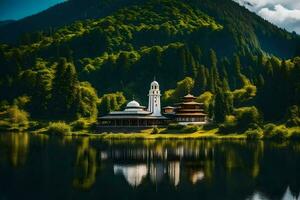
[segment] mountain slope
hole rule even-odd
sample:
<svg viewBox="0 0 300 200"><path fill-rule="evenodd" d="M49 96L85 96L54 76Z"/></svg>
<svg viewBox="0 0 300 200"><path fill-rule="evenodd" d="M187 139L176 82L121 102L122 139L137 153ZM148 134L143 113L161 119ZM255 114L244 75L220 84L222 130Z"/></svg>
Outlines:
<svg viewBox="0 0 300 200"><path fill-rule="evenodd" d="M276 73L294 68L294 61L283 64L281 59L295 57L299 49L299 36L287 32L274 26L230 0L144 0L130 1L124 0L90 1L86 3L82 0L73 0L54 7L42 13L9 25L13 29L17 28L29 30L41 30L32 33L26 33L13 45L0 45L0 52L1 71L0 76L0 99L13 98L25 94L33 96L35 76L44 68L51 69L49 73L53 73L60 57L65 57L71 63L75 64L80 81L88 81L102 94L123 91L127 97L134 95L141 100L146 101L145 92L148 88L148 83L156 76L160 82L163 90L175 88L177 82L188 76L195 81L194 95L198 95L205 91L216 92L216 88L223 84L225 88L235 90L247 85L251 95L255 93L252 84L259 86L259 92L262 91L261 99L251 103L259 104L269 110L268 115L272 116L273 107L268 107L262 100L271 97L271 92L279 94L272 85L277 82L271 77ZM284 100L284 105L276 105L282 109L279 113L283 115L288 105L293 105L297 98L293 96L289 99ZM11 40L16 41L17 34L10 34L11 29L5 26L0 30L0 34L8 36ZM42 30L49 26L56 27L50 30ZM55 17L47 23L45 20L51 16ZM287 89L296 92L294 85ZM287 84L288 80L287 76L282 78ZM283 90L281 94L287 94Z"/></svg>
<svg viewBox="0 0 300 200"><path fill-rule="evenodd" d="M215 20L224 27L222 34L216 38L224 37L229 40L245 52L260 50L264 50L265 52L283 57L290 57L296 54L298 50L299 41L299 37L282 30L274 26L230 0L219 0L215 1L209 0L188 0L182 2L203 13ZM7 25L0 28L0 41L11 43L18 41L22 42L25 33L43 30L47 33L51 33L58 28L71 23L78 20L93 19L98 19L112 15L120 8L128 8L133 5L142 6L146 4L156 4L157 9L159 7L163 8L168 6L172 9L172 5L166 5L164 1L134 0L130 1L126 0L91 0L87 1L79 0L71 0L55 6L43 12L38 14ZM160 21L156 25L161 25L171 20L167 18ZM190 38L197 40L200 33L193 31L195 38ZM131 21L121 21L123 24L132 25ZM135 23L141 23L137 17ZM157 10L158 15L162 14ZM179 2L174 0L174 3ZM236 49L236 47L231 47Z"/></svg>
<svg viewBox="0 0 300 200"><path fill-rule="evenodd" d="M56 5L42 12L25 18L12 23L0 28L0 41L7 43L11 43L15 44L18 40L17 39L23 34L36 31L45 30L50 31L54 30L59 27L70 24L77 20L92 19L101 17L105 16L109 14L113 11L123 6L129 5L140 0L131 0L133 1L125 0L70 0Z"/></svg>
<svg viewBox="0 0 300 200"><path fill-rule="evenodd" d="M7 20L3 21L0 21L0 27L3 26L10 24L16 21L14 20Z"/></svg>

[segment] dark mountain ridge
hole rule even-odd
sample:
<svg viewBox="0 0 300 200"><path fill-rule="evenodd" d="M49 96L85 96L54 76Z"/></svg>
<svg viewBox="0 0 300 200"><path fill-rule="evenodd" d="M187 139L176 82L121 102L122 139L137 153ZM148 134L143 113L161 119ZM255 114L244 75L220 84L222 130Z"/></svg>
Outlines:
<svg viewBox="0 0 300 200"><path fill-rule="evenodd" d="M5 21L0 21L0 27L3 26L10 24L16 21L14 20L3 20Z"/></svg>
<svg viewBox="0 0 300 200"><path fill-rule="evenodd" d="M46 10L31 16L26 17L13 23L10 23L5 26L0 28L0 41L7 43L16 44L17 40L21 35L25 33L38 31L43 30L55 29L72 23L78 20L93 19L103 17L109 14L113 11L119 8L139 1L135 0L130 1L126 0L70 0L58 4Z"/></svg>
<svg viewBox="0 0 300 200"><path fill-rule="evenodd" d="M283 57L292 57L298 52L299 36L292 34L273 25L230 0L218 0L214 1L208 0L187 0L182 2L189 4L200 10L204 13L213 18L224 26L225 32L224 36L227 37L235 33L236 35L233 42L240 46L245 45L242 43L247 43L245 52L254 49L261 49L265 52ZM119 9L129 7L133 5L140 5L152 1L146 0L88 0L72 0L59 4L40 13L9 24L2 27L0 27L0 42L15 44L22 34L43 30L52 32L58 28L72 23L79 20L93 19L102 18L110 15Z"/></svg>

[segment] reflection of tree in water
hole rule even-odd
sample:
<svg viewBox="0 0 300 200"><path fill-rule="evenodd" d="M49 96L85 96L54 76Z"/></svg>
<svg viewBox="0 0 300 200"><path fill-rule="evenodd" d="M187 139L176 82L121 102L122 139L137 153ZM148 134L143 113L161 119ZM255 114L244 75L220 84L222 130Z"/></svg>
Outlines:
<svg viewBox="0 0 300 200"><path fill-rule="evenodd" d="M83 138L82 143L79 147L78 145L77 154L77 156L75 170L75 178L73 182L74 187L84 189L88 189L92 187L96 180L97 164L97 158L96 160L97 153L95 149L91 147L90 146L89 142L89 138Z"/></svg>
<svg viewBox="0 0 300 200"><path fill-rule="evenodd" d="M289 196L290 194L295 198L299 196L300 188L300 175L299 171L300 161L299 151L295 151L299 146L300 143L286 142L279 143L275 142L265 142L264 147L263 159L261 160L260 167L260 172L256 179L257 184L256 186L260 191L268 196L268 199L282 199L283 196Z"/></svg>
<svg viewBox="0 0 300 200"><path fill-rule="evenodd" d="M24 166L26 161L29 147L29 135L26 133L8 133L10 134L6 134L0 135L0 162L2 159L4 163L5 162L9 161L11 163L13 167L17 167Z"/></svg>

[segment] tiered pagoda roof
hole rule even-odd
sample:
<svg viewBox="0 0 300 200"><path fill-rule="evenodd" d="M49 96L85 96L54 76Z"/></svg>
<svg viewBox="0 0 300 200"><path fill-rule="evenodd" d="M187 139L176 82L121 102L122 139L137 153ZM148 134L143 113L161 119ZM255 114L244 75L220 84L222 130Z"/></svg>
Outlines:
<svg viewBox="0 0 300 200"><path fill-rule="evenodd" d="M176 116L206 116L206 115L203 108L204 104L203 103L199 103L195 101L196 99L196 97L190 94L188 94L182 98L183 101L174 105L176 105Z"/></svg>

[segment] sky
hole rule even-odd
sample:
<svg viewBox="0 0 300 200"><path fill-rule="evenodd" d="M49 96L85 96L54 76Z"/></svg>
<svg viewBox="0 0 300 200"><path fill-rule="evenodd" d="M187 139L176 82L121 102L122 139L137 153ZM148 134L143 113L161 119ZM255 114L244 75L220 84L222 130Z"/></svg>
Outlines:
<svg viewBox="0 0 300 200"><path fill-rule="evenodd" d="M255 12L256 13L263 18L276 25L280 27L284 28L289 31L294 31L300 34L300 0L233 0L235 1L246 7L251 11Z"/></svg>
<svg viewBox="0 0 300 200"><path fill-rule="evenodd" d="M0 0L0 21L6 20L10 19L17 20L30 15L35 14L52 6L56 4L65 1L63 0Z"/></svg>
<svg viewBox="0 0 300 200"><path fill-rule="evenodd" d="M284 28L289 31L294 31L300 34L300 0L233 0L246 7L251 11L256 13L263 18L280 27ZM16 20L37 13L50 7L56 4L65 1L63 0L0 0L0 21L5 20L12 19Z"/></svg>

